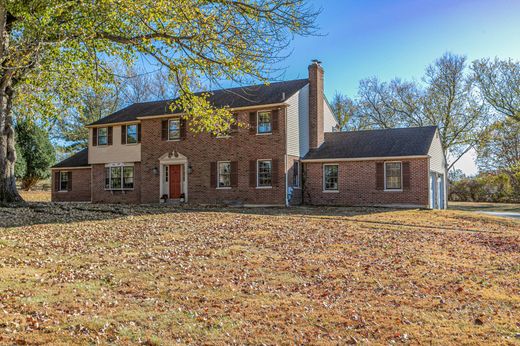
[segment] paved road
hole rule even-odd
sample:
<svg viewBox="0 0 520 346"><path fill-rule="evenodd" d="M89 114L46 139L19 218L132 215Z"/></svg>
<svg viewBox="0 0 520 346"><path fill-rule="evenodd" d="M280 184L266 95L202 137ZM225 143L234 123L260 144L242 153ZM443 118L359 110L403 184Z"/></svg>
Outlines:
<svg viewBox="0 0 520 346"><path fill-rule="evenodd" d="M501 212L483 211L479 211L477 212L495 216L503 217L507 218L520 219L520 213L516 212Z"/></svg>

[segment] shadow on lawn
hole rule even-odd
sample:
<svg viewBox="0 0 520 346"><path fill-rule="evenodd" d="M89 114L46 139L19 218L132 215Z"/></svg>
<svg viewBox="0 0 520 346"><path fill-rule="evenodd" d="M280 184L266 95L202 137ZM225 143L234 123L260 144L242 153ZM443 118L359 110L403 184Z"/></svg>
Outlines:
<svg viewBox="0 0 520 346"><path fill-rule="evenodd" d="M193 212L203 213L208 212L218 212L244 214L262 216L293 216L298 217L332 219L383 213L396 210L387 208L363 207L300 207L283 208L281 207L261 208L227 207L178 206L164 205L134 205L112 204L70 203L30 202L24 204L8 206L0 206L0 227L18 227L39 224L61 224L73 222L117 219L132 216L170 214Z"/></svg>

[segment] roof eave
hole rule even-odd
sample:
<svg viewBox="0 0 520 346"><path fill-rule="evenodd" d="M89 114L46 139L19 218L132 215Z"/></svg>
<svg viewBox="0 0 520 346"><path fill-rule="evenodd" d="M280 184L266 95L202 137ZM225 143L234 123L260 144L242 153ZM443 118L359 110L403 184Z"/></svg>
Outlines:
<svg viewBox="0 0 520 346"><path fill-rule="evenodd" d="M308 163L317 163L324 162L322 163L333 162L357 161L370 161L391 160L408 159L412 159L429 158L429 155L406 155L402 156L393 156L371 157L347 158L329 158L307 159L302 159L301 162Z"/></svg>

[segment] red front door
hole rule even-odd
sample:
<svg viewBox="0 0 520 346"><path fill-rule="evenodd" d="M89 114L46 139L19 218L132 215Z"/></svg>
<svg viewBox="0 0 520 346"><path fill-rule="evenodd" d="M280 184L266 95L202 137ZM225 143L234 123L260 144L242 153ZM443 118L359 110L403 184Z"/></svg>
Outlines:
<svg viewBox="0 0 520 346"><path fill-rule="evenodd" d="M170 165L169 168L169 195L170 199L175 199L180 198L181 194L181 165Z"/></svg>

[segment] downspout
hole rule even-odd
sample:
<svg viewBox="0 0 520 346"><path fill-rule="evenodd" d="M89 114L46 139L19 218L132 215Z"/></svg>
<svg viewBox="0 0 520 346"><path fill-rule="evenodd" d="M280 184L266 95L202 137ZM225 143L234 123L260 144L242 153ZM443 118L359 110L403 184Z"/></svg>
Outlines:
<svg viewBox="0 0 520 346"><path fill-rule="evenodd" d="M288 157L287 153L288 147L288 126L287 128L288 121L287 116L288 112L287 111L288 107L284 107L285 128L285 146L284 163L285 189L285 206L289 208L288 193L288 176L287 172L288 164ZM285 98L285 94L284 93L283 98Z"/></svg>

